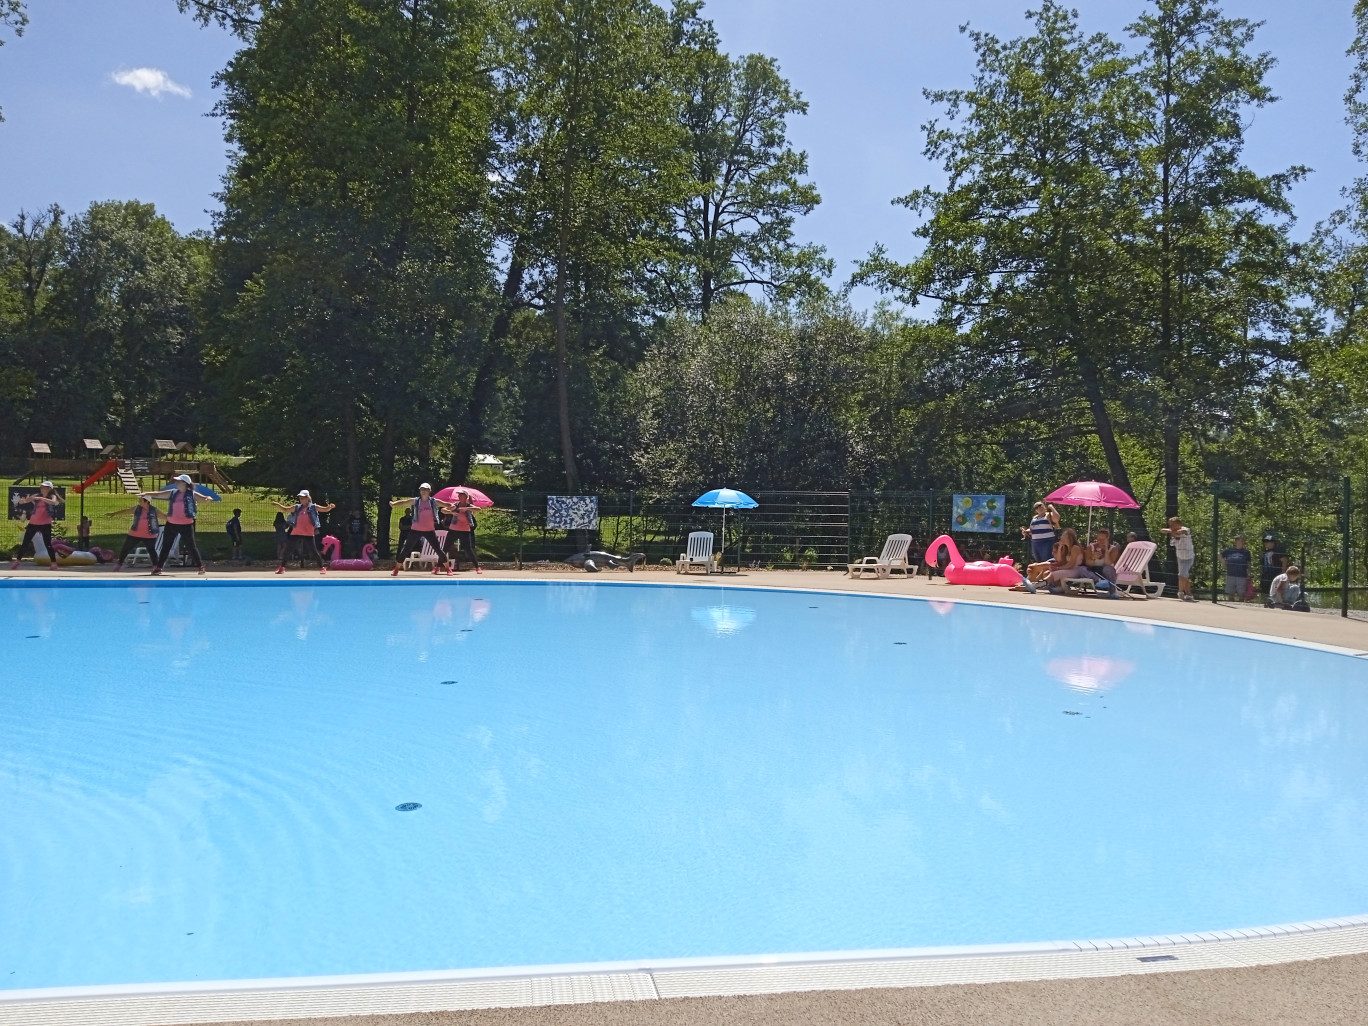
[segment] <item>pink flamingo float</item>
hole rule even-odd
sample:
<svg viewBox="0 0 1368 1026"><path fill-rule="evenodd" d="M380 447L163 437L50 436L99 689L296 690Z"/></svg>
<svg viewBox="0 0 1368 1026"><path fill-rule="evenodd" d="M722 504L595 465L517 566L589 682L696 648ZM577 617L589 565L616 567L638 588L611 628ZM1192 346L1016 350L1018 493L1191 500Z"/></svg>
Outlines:
<svg viewBox="0 0 1368 1026"><path fill-rule="evenodd" d="M926 550L925 561L928 566L937 564L938 548L945 546L950 556L950 562L944 571L946 579L953 584L983 585L1005 587L1013 587L1022 583L1022 577L1014 566L1014 559L1010 556L1003 556L997 563L985 561L965 562L952 538L948 535L942 535L932 541Z"/></svg>
<svg viewBox="0 0 1368 1026"><path fill-rule="evenodd" d="M374 570L373 558L376 548L373 543L368 543L364 546L361 558L342 559L336 558L341 546L340 542L336 537L329 535L323 538L321 544L324 553L329 559L328 569L335 570Z"/></svg>

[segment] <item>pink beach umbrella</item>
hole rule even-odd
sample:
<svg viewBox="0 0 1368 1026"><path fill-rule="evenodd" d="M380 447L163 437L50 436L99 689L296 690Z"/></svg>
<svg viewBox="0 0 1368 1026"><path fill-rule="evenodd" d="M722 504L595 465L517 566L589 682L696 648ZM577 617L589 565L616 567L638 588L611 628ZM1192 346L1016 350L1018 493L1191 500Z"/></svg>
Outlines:
<svg viewBox="0 0 1368 1026"><path fill-rule="evenodd" d="M1139 504L1126 492L1118 487L1107 483L1092 481L1081 481L1067 484L1057 489L1045 497L1044 501L1064 505L1084 506L1089 508L1088 534L1091 535L1092 508L1139 509Z"/></svg>
<svg viewBox="0 0 1368 1026"><path fill-rule="evenodd" d="M455 504L458 491L463 491L469 494L473 505L477 507L490 507L494 506L494 501L478 489L468 486L450 486L437 491L433 497L440 502Z"/></svg>

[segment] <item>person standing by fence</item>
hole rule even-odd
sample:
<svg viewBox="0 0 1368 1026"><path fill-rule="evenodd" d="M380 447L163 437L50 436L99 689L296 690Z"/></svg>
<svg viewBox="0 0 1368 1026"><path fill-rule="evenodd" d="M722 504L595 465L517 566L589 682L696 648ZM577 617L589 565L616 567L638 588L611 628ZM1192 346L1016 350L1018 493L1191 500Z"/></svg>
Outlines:
<svg viewBox="0 0 1368 1026"><path fill-rule="evenodd" d="M1238 535L1233 539L1232 546L1222 551L1221 556L1225 571L1224 593L1227 600L1246 602L1250 568L1252 561L1252 554L1245 544L1243 535Z"/></svg>
<svg viewBox="0 0 1368 1026"><path fill-rule="evenodd" d="M1191 581L1191 573L1195 558L1195 549L1191 532L1178 517L1171 517L1162 532L1169 535L1170 546L1174 549L1178 566L1178 597L1183 601L1193 601Z"/></svg>
<svg viewBox="0 0 1368 1026"><path fill-rule="evenodd" d="M230 559L240 561L243 557L243 535L240 517L242 512L240 508L234 508L232 517L227 523L225 529L230 542Z"/></svg>
<svg viewBox="0 0 1368 1026"><path fill-rule="evenodd" d="M1034 506L1032 519L1029 526L1021 529L1022 537L1030 539L1031 563L1041 563L1049 560L1055 543L1059 538L1060 518L1053 505L1038 500Z"/></svg>
<svg viewBox="0 0 1368 1026"><path fill-rule="evenodd" d="M1274 534L1266 534L1263 539L1263 551L1261 557L1260 595L1267 596L1275 578L1287 569L1288 558L1284 550L1277 542Z"/></svg>

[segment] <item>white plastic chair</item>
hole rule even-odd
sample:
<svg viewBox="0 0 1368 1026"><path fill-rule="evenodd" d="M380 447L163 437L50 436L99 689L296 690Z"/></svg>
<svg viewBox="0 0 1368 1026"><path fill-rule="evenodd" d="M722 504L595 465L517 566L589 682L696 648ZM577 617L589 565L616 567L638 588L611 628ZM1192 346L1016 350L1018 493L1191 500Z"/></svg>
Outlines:
<svg viewBox="0 0 1368 1026"><path fill-rule="evenodd" d="M848 564L848 577L858 578L870 572L877 578L887 578L896 573L900 573L907 578L911 570L907 555L912 540L910 534L894 534L887 537L881 553L878 557L868 556L855 563Z"/></svg>
<svg viewBox="0 0 1368 1026"><path fill-rule="evenodd" d="M403 568L407 571L416 567L423 569L435 568L439 561L438 555L427 540L423 538L421 551L413 551L403 560ZM439 529L436 533L440 544L445 545L447 531Z"/></svg>
<svg viewBox="0 0 1368 1026"><path fill-rule="evenodd" d="M125 567L135 567L144 565L151 566L153 561L150 552L146 546L140 545L135 548L125 562Z"/></svg>
<svg viewBox="0 0 1368 1026"><path fill-rule="evenodd" d="M715 561L713 550L714 544L714 534L708 531L697 531L689 534L687 541L687 551L681 555L676 563L676 573L684 573L696 566L701 566L706 573L712 573Z"/></svg>
<svg viewBox="0 0 1368 1026"><path fill-rule="evenodd" d="M1135 541L1128 544L1115 565L1116 575L1115 587L1119 594L1135 597L1134 589L1139 588L1139 597L1149 599L1155 585L1148 579L1148 565L1156 550L1156 544L1151 541ZM1163 585L1159 583L1158 587L1161 594Z"/></svg>

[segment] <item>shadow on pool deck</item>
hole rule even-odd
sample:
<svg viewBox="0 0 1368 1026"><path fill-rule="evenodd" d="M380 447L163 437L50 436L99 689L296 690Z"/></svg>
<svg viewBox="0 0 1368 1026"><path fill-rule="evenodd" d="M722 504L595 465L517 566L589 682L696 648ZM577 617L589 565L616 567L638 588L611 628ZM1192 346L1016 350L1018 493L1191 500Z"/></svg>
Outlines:
<svg viewBox="0 0 1368 1026"><path fill-rule="evenodd" d="M271 1020L272 1026L723 1026L1022 1026L1341 1026L1360 1026L1368 1016L1368 954L1247 968L1188 971L1106 978L845 991L824 991L738 997L681 999L450 1012Z"/></svg>

